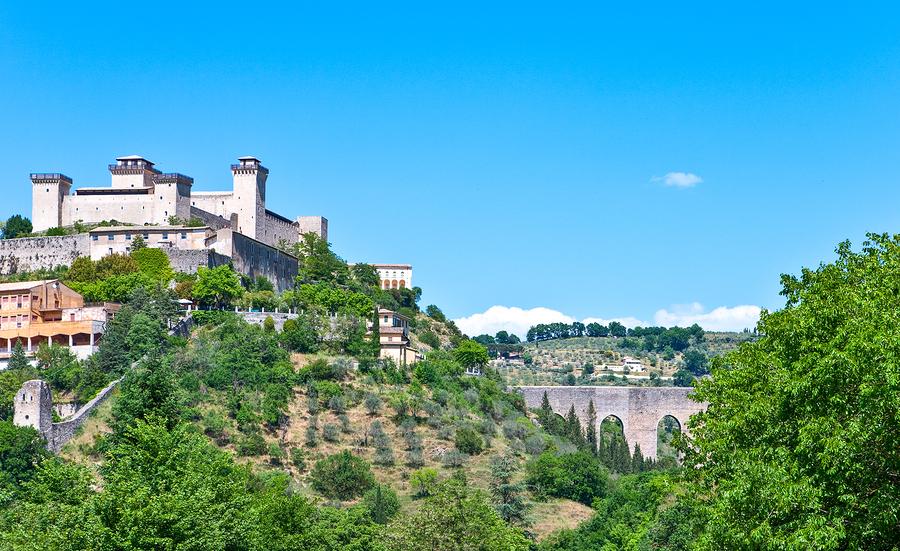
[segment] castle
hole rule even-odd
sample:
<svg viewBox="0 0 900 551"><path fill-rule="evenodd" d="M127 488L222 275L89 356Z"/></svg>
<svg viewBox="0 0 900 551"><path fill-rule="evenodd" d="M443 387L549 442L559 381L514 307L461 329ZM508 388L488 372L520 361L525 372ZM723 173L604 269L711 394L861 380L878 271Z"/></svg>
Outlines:
<svg viewBox="0 0 900 551"><path fill-rule="evenodd" d="M72 179L60 173L32 173L31 178L33 195L32 220L34 231L39 233L55 228L85 227L82 233L0 240L0 276L70 265L79 255L98 259L110 254L130 252L133 240L140 236L147 246L165 250L175 271L195 274L198 268L231 264L238 272L251 277L264 276L280 291L292 287L298 270L297 259L286 251L307 232L328 240L328 220L320 216L302 216L291 220L266 208L266 188L269 172L256 157L242 157L230 167L233 181L232 191L193 192L193 178L179 173L164 173L143 156L118 157L109 168L112 182L110 187L81 187L73 191Z"/></svg>
<svg viewBox="0 0 900 551"><path fill-rule="evenodd" d="M269 171L257 158L250 156L240 157L237 164L231 165L233 191L213 192L196 192L192 190L193 178L179 173L163 173L151 162L140 155L118 157L109 167L112 182L110 187L81 187L71 194L73 180L60 173L31 173L33 192L32 220L34 231L39 232L58 227L73 226L76 222L89 225L114 220L123 224L146 225L175 225L198 219L214 229L227 228L273 247L283 243L294 244L303 233L312 232L327 240L328 220L320 216L298 217L293 221L266 208L266 187Z"/></svg>

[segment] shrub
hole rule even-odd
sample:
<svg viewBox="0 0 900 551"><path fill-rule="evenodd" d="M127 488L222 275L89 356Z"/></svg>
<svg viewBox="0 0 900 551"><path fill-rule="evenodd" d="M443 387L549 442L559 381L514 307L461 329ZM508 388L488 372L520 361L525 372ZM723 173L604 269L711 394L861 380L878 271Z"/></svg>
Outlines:
<svg viewBox="0 0 900 551"><path fill-rule="evenodd" d="M410 477L410 485L414 492L414 497L419 498L423 498L432 495L438 482L438 471L432 468L422 468L413 472Z"/></svg>
<svg viewBox="0 0 900 551"><path fill-rule="evenodd" d="M313 447L317 446L318 442L318 428L317 430L318 421L316 416L310 417L310 421L305 433L306 438L304 443L309 447Z"/></svg>
<svg viewBox="0 0 900 551"><path fill-rule="evenodd" d="M332 396L328 402L328 406L333 412L338 413L344 413L346 409L344 400L342 396Z"/></svg>
<svg viewBox="0 0 900 551"><path fill-rule="evenodd" d="M525 449L528 454L533 455L537 455L543 452L546 446L545 439L541 436L536 434L529 437L525 440Z"/></svg>
<svg viewBox="0 0 900 551"><path fill-rule="evenodd" d="M330 442L334 443L340 441L340 430L338 426L332 423L326 423L323 427L323 439Z"/></svg>
<svg viewBox="0 0 900 551"><path fill-rule="evenodd" d="M374 463L381 466L392 466L395 462L392 448L389 445L377 447L373 459Z"/></svg>
<svg viewBox="0 0 900 551"><path fill-rule="evenodd" d="M445 424L440 427L437 433L437 437L442 440L446 440L448 441L454 439L454 429L450 424Z"/></svg>
<svg viewBox="0 0 900 551"><path fill-rule="evenodd" d="M346 450L340 453L330 456L317 462L310 475L313 488L326 497L333 499L348 500L362 495L374 485L374 478L367 462L361 458L353 455Z"/></svg>
<svg viewBox="0 0 900 551"><path fill-rule="evenodd" d="M238 442L237 447L237 452L239 456L256 456L263 455L267 449L265 441L262 435L256 432L243 436Z"/></svg>
<svg viewBox="0 0 900 551"><path fill-rule="evenodd" d="M443 456L442 462L445 467L452 468L457 468L462 467L465 462L468 458L468 455L456 449L447 451Z"/></svg>
<svg viewBox="0 0 900 551"><path fill-rule="evenodd" d="M338 416L341 427L341 432L346 433L351 433L352 429L349 418L346 414L342 414Z"/></svg>
<svg viewBox="0 0 900 551"><path fill-rule="evenodd" d="M268 454L270 458L270 463L277 466L280 466L284 457L284 453L280 446L275 442L273 442L268 445Z"/></svg>
<svg viewBox="0 0 900 551"><path fill-rule="evenodd" d="M305 455L302 449L298 448L292 448L290 452L290 461L298 471L304 471L306 467Z"/></svg>
<svg viewBox="0 0 900 551"><path fill-rule="evenodd" d="M346 358L337 358L331 365L332 378L336 380L344 380L351 369L352 365L350 360Z"/></svg>
<svg viewBox="0 0 900 551"><path fill-rule="evenodd" d="M272 316L267 316L263 324L263 328L265 332L269 333L273 333L276 331L276 327L275 322Z"/></svg>
<svg viewBox="0 0 900 551"><path fill-rule="evenodd" d="M462 452L469 455L478 455L484 450L484 441L480 435L473 429L469 427L460 427L456 432L454 441L457 449Z"/></svg>
<svg viewBox="0 0 900 551"><path fill-rule="evenodd" d="M531 460L526 467L527 475L525 480L536 496L544 497L549 496L571 499L590 506L594 499L604 496L608 475L598 458L592 454L580 451L558 455L551 451L545 451L539 456Z"/></svg>
<svg viewBox="0 0 900 551"><path fill-rule="evenodd" d="M434 349L439 349L441 345L440 339L434 332L430 331L426 331L419 335L419 340L423 343Z"/></svg>
<svg viewBox="0 0 900 551"><path fill-rule="evenodd" d="M216 411L209 411L204 415L203 424L204 433L217 441L223 437L227 423L225 417Z"/></svg>
<svg viewBox="0 0 900 551"><path fill-rule="evenodd" d="M378 414L380 411L382 406L382 402L379 396L373 393L367 393L364 399L364 406L369 414L373 416Z"/></svg>
<svg viewBox="0 0 900 551"><path fill-rule="evenodd" d="M408 450L407 455L407 460L406 462L407 466L415 468L420 467L424 465L424 458L423 451L421 447L413 447Z"/></svg>

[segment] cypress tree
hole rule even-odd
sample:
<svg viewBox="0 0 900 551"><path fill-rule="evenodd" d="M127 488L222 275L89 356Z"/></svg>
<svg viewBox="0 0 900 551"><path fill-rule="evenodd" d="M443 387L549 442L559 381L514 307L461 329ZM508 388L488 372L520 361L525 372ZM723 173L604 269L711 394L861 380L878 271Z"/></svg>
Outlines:
<svg viewBox="0 0 900 551"><path fill-rule="evenodd" d="M596 413L592 399L589 403L587 412L588 416L588 420L586 430L586 440L592 453L598 454L598 441L596 427Z"/></svg>
<svg viewBox="0 0 900 551"><path fill-rule="evenodd" d="M639 444L635 443L634 451L632 457L632 464L631 469L633 473L639 473L645 470L643 454L642 453Z"/></svg>
<svg viewBox="0 0 900 551"><path fill-rule="evenodd" d="M574 410L574 403L570 408L566 418L566 431L572 442L579 446L582 446L584 438L581 428L580 422Z"/></svg>
<svg viewBox="0 0 900 551"><path fill-rule="evenodd" d="M549 403L548 395L545 390L542 397L542 401L538 417L540 422L543 427L548 430L550 429L550 421L552 418L552 409Z"/></svg>
<svg viewBox="0 0 900 551"><path fill-rule="evenodd" d="M8 369L13 370L18 369L22 369L30 367L30 363L28 359L24 348L20 340L16 340L8 364Z"/></svg>
<svg viewBox="0 0 900 551"><path fill-rule="evenodd" d="M624 439L624 437L618 436L617 439L622 439L617 446L615 464L617 471L623 474L627 474L631 472L631 455L627 443Z"/></svg>

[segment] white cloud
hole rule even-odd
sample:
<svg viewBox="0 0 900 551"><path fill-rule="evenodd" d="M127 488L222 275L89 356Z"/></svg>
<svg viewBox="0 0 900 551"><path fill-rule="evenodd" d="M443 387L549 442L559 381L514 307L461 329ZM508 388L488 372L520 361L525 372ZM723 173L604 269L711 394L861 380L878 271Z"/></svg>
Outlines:
<svg viewBox="0 0 900 551"><path fill-rule="evenodd" d="M754 328L760 317L761 307L753 305L740 305L732 307L718 307L708 312L704 311L702 304L696 302L688 305L676 305L671 307L672 311L665 309L661 309L656 312L654 318L656 324L669 327L674 325L683 326L689 326L696 323L706 330L715 331L739 331L745 328Z"/></svg>
<svg viewBox="0 0 900 551"><path fill-rule="evenodd" d="M576 318L546 307L538 307L526 310L521 308L496 305L483 312L454 320L461 331L470 336L476 336L482 334L494 335L502 329L516 334L524 339L529 329L534 325L560 322L565 323L573 323ZM628 327L648 324L633 317L606 318L590 317L581 321L586 324L594 322L606 325L611 321L617 321Z"/></svg>
<svg viewBox="0 0 900 551"><path fill-rule="evenodd" d="M627 327L659 325L667 327L676 326L689 326L696 323L708 331L739 331L745 328L755 327L761 311L760 307L752 305L743 305L732 307L718 307L707 313L699 302L686 305L674 305L667 309L661 309L656 312L653 322L644 321L632 316L606 318L598 317L590 317L580 320L586 324L595 322L607 325L611 321L618 321ZM529 328L536 325L556 322L571 323L577 319L559 311L544 307L528 309L495 305L483 312L453 320L462 332L470 336L485 334L493 335L502 329L514 333L524 339Z"/></svg>
<svg viewBox="0 0 900 551"><path fill-rule="evenodd" d="M660 182L667 186L681 188L686 188L693 187L698 184L703 182L703 179L699 176L693 173L681 172L668 172L665 176L652 178L651 181Z"/></svg>
<svg viewBox="0 0 900 551"><path fill-rule="evenodd" d="M531 327L538 324L559 322L566 323L572 323L575 319L558 311L543 307L538 307L526 310L516 307L509 307L497 305L491 307L483 313L477 313L470 316L453 320L462 332L470 336L476 336L482 334L494 335L501 330L505 330L514 333L523 338Z"/></svg>

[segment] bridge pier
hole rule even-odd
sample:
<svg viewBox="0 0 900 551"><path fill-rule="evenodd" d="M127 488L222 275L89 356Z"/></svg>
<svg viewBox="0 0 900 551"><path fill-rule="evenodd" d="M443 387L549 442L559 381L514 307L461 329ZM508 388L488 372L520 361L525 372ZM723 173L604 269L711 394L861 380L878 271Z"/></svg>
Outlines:
<svg viewBox="0 0 900 551"><path fill-rule="evenodd" d="M540 408L545 391L552 410L562 416L566 416L570 408L574 407L575 412L584 427L588 422L587 410L592 400L596 414L596 428L599 433L601 423L607 416L614 416L621 422L625 439L633 453L635 444L639 445L644 457L657 458L657 432L659 422L667 415L675 418L681 426L682 431L687 432L687 422L690 416L705 409L705 405L689 399L690 388L680 387L555 386L531 386L515 388L522 394L529 409Z"/></svg>

